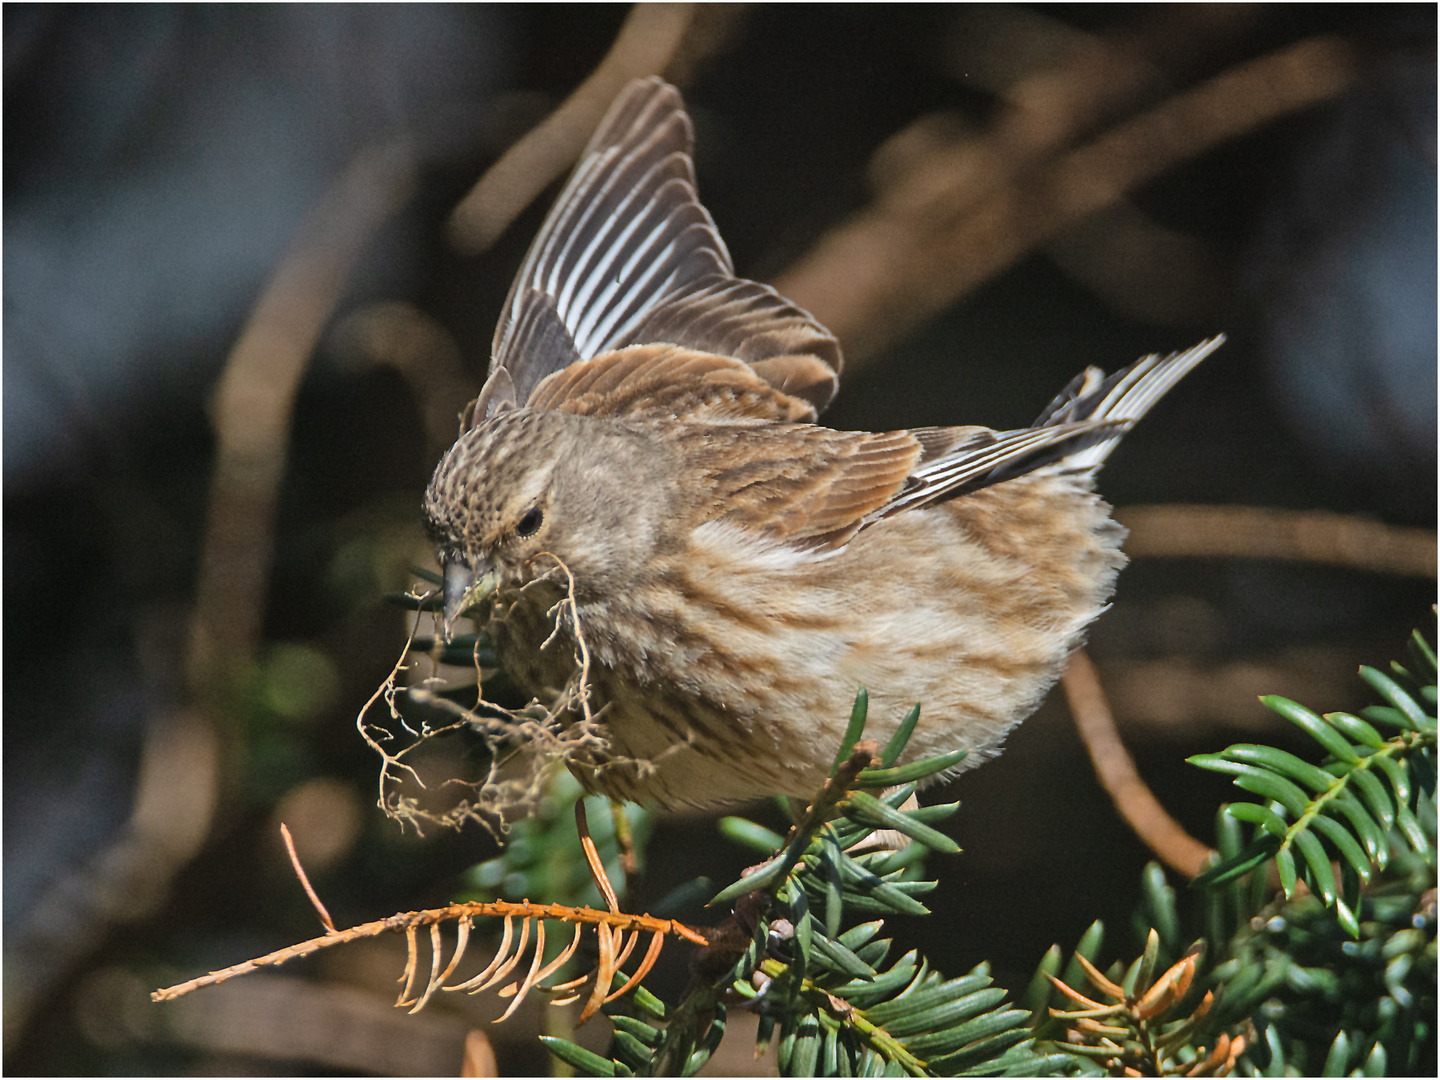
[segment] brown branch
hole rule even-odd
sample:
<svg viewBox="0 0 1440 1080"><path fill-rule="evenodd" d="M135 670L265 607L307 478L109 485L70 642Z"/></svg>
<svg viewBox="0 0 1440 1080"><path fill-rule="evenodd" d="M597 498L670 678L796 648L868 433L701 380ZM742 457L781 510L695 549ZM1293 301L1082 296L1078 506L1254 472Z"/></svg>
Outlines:
<svg viewBox="0 0 1440 1080"><path fill-rule="evenodd" d="M1143 184L1226 141L1343 92L1355 79L1355 60L1349 46L1333 37L1305 40L1229 70L1118 125L1087 144L1016 175L1012 181L976 197L973 168L955 168L935 177L940 189L922 202L895 205L882 194L873 205L837 227L774 284L778 291L810 311L846 344L847 361L863 359L1004 269L1072 223L1113 204Z"/></svg>
<svg viewBox="0 0 1440 1080"><path fill-rule="evenodd" d="M1129 555L1143 557L1235 557L1291 560L1341 566L1375 572L1434 579L1437 574L1437 542L1434 530L1396 526L1356 517L1320 511L1295 511L1256 507L1159 505L1130 507L1117 512L1116 519L1130 531L1124 547Z"/></svg>
<svg viewBox="0 0 1440 1080"><path fill-rule="evenodd" d="M812 835L833 817L834 808L847 798L855 786L862 771L870 766L879 758L880 746L874 739L861 738L855 744L850 755L835 771L834 775L829 778L819 794L787 836L785 845L789 846L797 835Z"/></svg>
<svg viewBox="0 0 1440 1080"><path fill-rule="evenodd" d="M154 916L165 900L171 878L203 847L219 797L221 746L213 724L198 710L190 708L155 712L147 720L135 789L134 807L119 839L61 874L35 900L5 936L6 991L4 1017L6 1039L25 1031L31 1018L88 956L98 950L116 926Z"/></svg>
<svg viewBox="0 0 1440 1080"><path fill-rule="evenodd" d="M1191 879L1200 873L1205 859L1212 853L1208 847L1194 838L1170 815L1144 782L1119 735L1093 665L1082 649L1072 655L1063 680L1064 688L1076 725L1089 753L1097 775L1121 816L1144 843L1165 863Z"/></svg>
<svg viewBox="0 0 1440 1080"><path fill-rule="evenodd" d="M335 344L334 352L352 370L375 366L387 366L402 376L419 410L425 431L426 461L434 461L456 440L457 418L464 403L475 398L480 386L455 337L439 320L409 302L393 300L375 303L344 315L327 334Z"/></svg>
<svg viewBox="0 0 1440 1080"><path fill-rule="evenodd" d="M293 838L287 824L280 822L280 829L292 867L307 896L316 910L323 926L331 933L335 932L335 926L328 911L311 884L298 857Z"/></svg>
<svg viewBox="0 0 1440 1080"><path fill-rule="evenodd" d="M577 830L582 847L592 878L611 912L619 912L618 900L615 891L605 872L604 867L589 831L584 797L576 799L574 808Z"/></svg>
<svg viewBox="0 0 1440 1080"><path fill-rule="evenodd" d="M881 146L868 169L877 191L877 204L915 219L952 222L969 207L1135 107L1138 101L1185 77L1250 20L1240 7L1182 6L1151 7L1135 22L1098 38L1026 9L996 7L972 9L962 18L952 65L966 82L991 89L1002 96L1002 107L993 123L979 137L954 137L955 121L945 115L923 117Z"/></svg>

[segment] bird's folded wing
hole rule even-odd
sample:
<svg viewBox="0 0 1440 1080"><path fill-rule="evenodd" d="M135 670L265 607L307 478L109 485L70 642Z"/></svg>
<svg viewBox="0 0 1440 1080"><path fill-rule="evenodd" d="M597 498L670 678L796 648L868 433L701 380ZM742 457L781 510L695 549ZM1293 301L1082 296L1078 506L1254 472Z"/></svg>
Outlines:
<svg viewBox="0 0 1440 1080"><path fill-rule="evenodd" d="M692 126L676 89L652 77L630 83L608 113L534 241L507 300L493 341L491 369L507 368L521 402L547 377L578 359L587 360L630 344L668 343L745 360L776 390L802 401L813 417L834 397L841 363L839 344L818 322L765 286L734 277L732 262L709 214L697 199L691 158Z"/></svg>
<svg viewBox="0 0 1440 1080"><path fill-rule="evenodd" d="M706 474L700 487L713 499L710 518L764 533L805 549L836 549L843 546L875 512L887 504L904 488L922 450L918 441L906 431L883 433L844 432L810 427L753 431L717 429L688 447L693 459L702 463Z"/></svg>
<svg viewBox="0 0 1440 1080"><path fill-rule="evenodd" d="M919 509L1059 463L1068 469L1073 456L1081 454L1091 445L1117 437L1131 424L1128 420L1071 422L1051 424L1045 427L999 432L984 428L968 427L915 429L912 433L923 449L922 457L902 490L884 505L871 513L868 523L906 510Z"/></svg>
<svg viewBox="0 0 1440 1080"><path fill-rule="evenodd" d="M882 433L846 432L805 425L790 427L696 426L681 434L676 444L689 461L690 485L711 500L700 516L770 535L807 550L839 550L860 531L898 513L925 508L1057 463L1064 469L1067 457L1127 426L1127 421L1091 421L1000 433L981 427L930 428Z"/></svg>

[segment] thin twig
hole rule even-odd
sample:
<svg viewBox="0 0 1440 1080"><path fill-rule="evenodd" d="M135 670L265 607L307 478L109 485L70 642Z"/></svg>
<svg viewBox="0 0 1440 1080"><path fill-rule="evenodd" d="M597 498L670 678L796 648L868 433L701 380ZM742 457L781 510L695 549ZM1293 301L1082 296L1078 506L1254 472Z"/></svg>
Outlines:
<svg viewBox="0 0 1440 1080"><path fill-rule="evenodd" d="M556 555L548 551L539 553L535 558L548 557L554 560L558 569L563 572L567 580L565 596L547 611L554 621L552 632L541 644L538 651L542 651L558 638L562 630L564 611L568 607L570 620L576 645L576 693L583 717L587 724L593 723L595 718L590 709L590 677L591 659L580 616L575 591L575 580L567 565ZM532 585L547 579L549 574L547 570L546 575L536 578Z"/></svg>
<svg viewBox="0 0 1440 1080"><path fill-rule="evenodd" d="M586 860L593 879L611 912L619 912L619 906L615 891L605 872L604 867L589 831L584 798L576 799L574 808L577 830Z"/></svg>
<svg viewBox="0 0 1440 1080"><path fill-rule="evenodd" d="M786 842L793 842L793 837L800 836L810 837L833 816L834 807L844 800L854 788L861 771L871 766L879 756L879 744L872 739L861 739L856 742L849 758L836 769L801 820L792 830Z"/></svg>
<svg viewBox="0 0 1440 1080"><path fill-rule="evenodd" d="M1165 863L1191 879L1199 874L1212 850L1191 836L1166 810L1144 782L1119 735L1093 665L1082 649L1072 654L1063 681L1064 688L1076 725L1089 753L1097 775L1121 816L1141 840Z"/></svg>
<svg viewBox="0 0 1440 1080"><path fill-rule="evenodd" d="M328 932L335 933L336 929L330 914L314 889L298 857L292 835L286 824L281 821L280 829L292 867L306 894L317 912L322 924Z"/></svg>
<svg viewBox="0 0 1440 1080"><path fill-rule="evenodd" d="M551 559L556 565L535 577L520 590L557 586L557 573L567 578L561 597L546 611L553 624L549 635L539 647L542 651L568 633L573 639L574 671L559 693L546 705L537 699L518 711L486 701L478 684L476 705L470 708L432 692L427 686L397 687L399 672L404 671L418 624L414 624L399 661L357 714L356 726L369 746L382 757L378 804L390 817L419 826L421 818L454 828L473 819L497 836L504 831L514 811L533 802L541 792L550 762L608 752L608 741L600 722L605 710L590 707L591 658L581 621L573 576L562 561L547 551L534 557ZM494 751L485 778L476 781L452 777L444 785L465 787L473 793L442 813L431 812L392 785L404 779L424 790L428 787L413 767L403 760L437 736L467 729L491 738ZM427 706L455 717L455 722L437 728L423 722L418 731L408 723L398 707L397 695L403 692L416 705ZM382 698L391 718L411 739L397 751L385 745L398 737L392 731L366 718ZM511 762L520 754L534 755L539 761L517 779ZM489 615L492 625L507 617L498 602ZM429 594L411 594L423 603ZM631 759L611 758L614 765ZM579 713L579 722L571 722L571 715Z"/></svg>

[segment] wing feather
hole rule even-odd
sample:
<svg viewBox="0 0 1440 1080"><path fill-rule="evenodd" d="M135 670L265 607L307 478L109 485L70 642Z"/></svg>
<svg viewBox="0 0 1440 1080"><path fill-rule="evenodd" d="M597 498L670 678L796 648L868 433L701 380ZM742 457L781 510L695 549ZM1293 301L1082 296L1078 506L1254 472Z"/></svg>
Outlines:
<svg viewBox="0 0 1440 1080"><path fill-rule="evenodd" d="M1043 469L1083 477L1096 469L1118 440L1164 393L1224 340L1218 337L1179 354L1147 357L1108 378L1096 369L1087 370L1055 399L1032 428L999 432L980 427L935 427L875 434L837 431L808 425L700 428L677 434L675 444L688 449L696 489L710 493L710 513L701 515L771 534L801 548L838 550L860 531L896 514L929 507Z"/></svg>
<svg viewBox="0 0 1440 1080"><path fill-rule="evenodd" d="M846 432L809 426L747 428L730 425L687 431L683 440L697 474L693 490L704 491L710 510L701 516L772 535L802 549L838 549L862 527L870 513L884 506L905 484L922 451L917 440L906 431L882 433Z"/></svg>
<svg viewBox="0 0 1440 1080"><path fill-rule="evenodd" d="M778 389L742 361L710 353L695 352L670 345L630 346L568 365L541 381L527 403L528 407L615 418L676 420L715 424L797 423L814 416L808 403Z"/></svg>
<svg viewBox="0 0 1440 1080"><path fill-rule="evenodd" d="M630 82L604 119L532 245L509 295L492 344L491 370L508 369L520 400L529 399L541 382L577 359L588 360L630 345L667 344L744 360L777 391L799 400L812 420L836 393L842 358L838 343L814 318L764 285L734 277L732 261L711 217L697 199L691 152L694 132L677 90L656 78ZM534 330L526 325L537 295L545 296L574 348L536 351Z"/></svg>
<svg viewBox="0 0 1440 1080"><path fill-rule="evenodd" d="M1162 356L1155 353L1106 377L1100 369L1091 366L1075 378L1046 408L1031 427L1038 428L1088 420L1137 421L1184 376L1225 342L1225 335L1218 335L1187 350ZM1084 450L1067 459L1067 466L1075 468L1096 468L1107 458L1129 425L1116 426L1108 437L1095 441Z"/></svg>

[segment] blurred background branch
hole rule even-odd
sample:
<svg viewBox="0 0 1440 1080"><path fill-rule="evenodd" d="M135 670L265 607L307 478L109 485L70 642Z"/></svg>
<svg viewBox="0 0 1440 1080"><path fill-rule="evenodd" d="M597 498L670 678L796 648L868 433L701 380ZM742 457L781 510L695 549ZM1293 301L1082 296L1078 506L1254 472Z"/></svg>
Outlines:
<svg viewBox="0 0 1440 1080"><path fill-rule="evenodd" d="M1301 42L1226 71L1191 91L1179 93L1073 149L1065 149L1099 113L1136 99L1138 62L1099 45L1060 78L1083 84L1082 101L1101 85L1117 97L1053 115L1051 102L1069 102L1051 71L1016 90L1013 109L986 136L916 152L923 135L913 129L898 136L910 145L894 149L887 176L891 187L878 193L875 204L838 227L775 283L779 290L818 316L844 343L853 367L927 317L983 283L1068 226L1115 204L1132 190L1210 148L1340 93L1355 77L1351 49L1339 40L1320 39Z"/></svg>
<svg viewBox="0 0 1440 1080"><path fill-rule="evenodd" d="M487 171L453 211L448 225L451 242L464 254L482 253L545 188L570 170L613 99L630 79L663 71L687 30L697 4L655 3L634 5L602 62L553 114L519 140Z"/></svg>
<svg viewBox="0 0 1440 1080"><path fill-rule="evenodd" d="M1274 559L1305 562L1433 580L1438 572L1435 531L1391 524L1319 511L1301 512L1255 507L1220 506L1131 506L1116 515L1129 532L1125 549L1133 556Z"/></svg>
<svg viewBox="0 0 1440 1080"><path fill-rule="evenodd" d="M682 88L707 59L727 45L744 9L737 4L646 3L633 5L615 40L598 67L566 99L560 107L508 149L463 198L446 223L450 242L461 254L476 255L488 249L508 226L552 183L568 173L621 88L633 78L659 73Z"/></svg>
<svg viewBox="0 0 1440 1080"><path fill-rule="evenodd" d="M216 445L187 668L193 691L204 695L226 666L248 662L259 643L273 549L276 508L287 463L295 396L321 333L333 317L353 265L381 226L414 193L417 163L408 148L394 145L367 148L341 175L311 213L259 299L228 358L210 406Z"/></svg>
<svg viewBox="0 0 1440 1080"><path fill-rule="evenodd" d="M407 6L119 9L6 5L6 264L5 1068L13 1072L454 1071L486 1005L440 1002L422 1018L390 1015L394 955L358 952L208 996L162 1016L147 988L312 934L313 916L272 837L281 816L342 925L499 887L479 870L496 849L477 833L399 836L371 805L374 764L351 720L398 654L405 620L379 603L428 558L416 508L428 473L483 376L496 314L552 190L625 78L660 71L683 86L696 123L698 183L743 273L774 283L838 332L850 362L831 424L879 429L925 423L1022 424L1083 365L1115 366L1225 329L1232 343L1130 438L1104 478L1136 558L1089 647L1129 754L1179 826L1204 844L1223 786L1179 764L1238 732L1275 731L1258 692L1347 706L1357 662L1380 662L1433 605L1435 492L1435 11L1417 6L1168 5L1151 7ZM1076 762L1080 744L1057 707L1046 707L1013 736L1005 755L962 781L964 868L942 882L938 924L984 926L986 933L926 944L932 960L956 972L985 959L1014 987L1051 941L1074 940L1092 917L1128 920L1126 888L1147 854ZM728 880L745 853L715 843L709 821L663 819L631 900L640 908L702 872ZM534 1014L494 1030L495 1060L509 1073L546 1069Z"/></svg>

